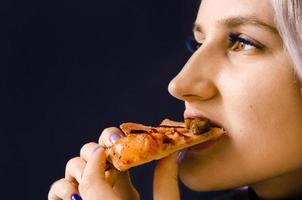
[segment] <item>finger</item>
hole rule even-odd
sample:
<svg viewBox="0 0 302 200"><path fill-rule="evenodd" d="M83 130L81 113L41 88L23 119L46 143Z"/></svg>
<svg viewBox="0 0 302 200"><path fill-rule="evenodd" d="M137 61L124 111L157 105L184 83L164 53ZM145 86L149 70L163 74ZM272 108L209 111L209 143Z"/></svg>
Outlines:
<svg viewBox="0 0 302 200"><path fill-rule="evenodd" d="M109 147L113 145L116 140L124 136L123 132L119 129L115 127L111 127L103 130L100 137L99 138L99 145L101 145L103 147Z"/></svg>
<svg viewBox="0 0 302 200"><path fill-rule="evenodd" d="M113 188L115 192L118 196L121 199L130 200L139 199L139 194L138 192L133 185L131 180L129 172L121 172L115 169L112 169L116 172L115 173L114 179L115 177Z"/></svg>
<svg viewBox="0 0 302 200"><path fill-rule="evenodd" d="M110 170L105 171L105 180L110 184L114 191L120 199L129 200L139 199L139 194L133 185L131 180L130 175L128 171L121 172L114 168L110 168Z"/></svg>
<svg viewBox="0 0 302 200"><path fill-rule="evenodd" d="M79 194L77 187L78 186L76 186L67 180L65 179L61 179L57 181L52 185L48 194L48 200L70 200L72 195L75 194Z"/></svg>
<svg viewBox="0 0 302 200"><path fill-rule="evenodd" d="M77 184L81 181L82 174L84 170L86 164L85 160L80 157L76 157L69 160L66 165L65 173L65 177L67 181L73 182Z"/></svg>
<svg viewBox="0 0 302 200"><path fill-rule="evenodd" d="M80 157L86 161L87 162L92 154L93 150L97 148L99 145L96 143L90 142L92 143L88 143L83 146L80 151Z"/></svg>
<svg viewBox="0 0 302 200"><path fill-rule="evenodd" d="M155 169L153 184L153 194L154 200L179 200L180 198L179 188L178 183L178 170L177 157L178 153L175 153L159 161Z"/></svg>
<svg viewBox="0 0 302 200"><path fill-rule="evenodd" d="M116 199L116 195L114 193L110 184L105 181L105 174L106 160L105 149L99 146L96 150L95 148L91 153L91 155L87 161L79 187L80 192L83 199L88 199L92 200L97 199Z"/></svg>
<svg viewBox="0 0 302 200"><path fill-rule="evenodd" d="M116 169L112 167L113 168L108 169L110 170L105 170L105 178L106 182L108 182L113 188L114 184L118 178L118 173L119 173L117 169L116 171ZM106 168L108 168L107 165Z"/></svg>
<svg viewBox="0 0 302 200"><path fill-rule="evenodd" d="M87 178L93 177L105 180L105 174L106 162L106 158L105 149L100 146L96 146L95 148L90 151L90 155L86 157L88 157L87 163L85 169L83 173L83 178L84 176Z"/></svg>

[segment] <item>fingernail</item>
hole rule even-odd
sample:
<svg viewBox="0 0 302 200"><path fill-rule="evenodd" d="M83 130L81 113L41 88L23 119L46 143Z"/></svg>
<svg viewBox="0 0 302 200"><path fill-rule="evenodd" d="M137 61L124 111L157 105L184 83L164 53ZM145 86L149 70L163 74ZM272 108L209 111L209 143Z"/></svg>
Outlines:
<svg viewBox="0 0 302 200"><path fill-rule="evenodd" d="M117 134L112 134L110 137L110 141L113 145L117 139L121 138L121 135Z"/></svg>
<svg viewBox="0 0 302 200"><path fill-rule="evenodd" d="M74 193L71 197L71 200L82 200L82 199L79 195L75 194Z"/></svg>
<svg viewBox="0 0 302 200"><path fill-rule="evenodd" d="M177 156L177 163L180 164L183 160L186 154L187 150L188 149L184 149L180 151Z"/></svg>
<svg viewBox="0 0 302 200"><path fill-rule="evenodd" d="M100 149L101 146L99 145L95 147L93 151L94 154L98 149Z"/></svg>

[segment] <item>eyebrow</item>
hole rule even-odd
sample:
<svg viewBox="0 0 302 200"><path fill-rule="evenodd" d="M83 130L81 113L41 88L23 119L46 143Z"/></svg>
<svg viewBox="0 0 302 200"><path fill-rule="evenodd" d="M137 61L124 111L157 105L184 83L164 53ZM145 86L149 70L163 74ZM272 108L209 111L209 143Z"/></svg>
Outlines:
<svg viewBox="0 0 302 200"><path fill-rule="evenodd" d="M265 29L270 32L274 34L278 34L278 33L277 29L273 26L261 21L257 18L253 16L235 16L237 17L232 17L224 19L219 20L217 23L225 26L229 28L235 28L241 26L247 25L251 25L256 26L260 28ZM194 23L193 26L193 32L202 32L202 28L201 25Z"/></svg>

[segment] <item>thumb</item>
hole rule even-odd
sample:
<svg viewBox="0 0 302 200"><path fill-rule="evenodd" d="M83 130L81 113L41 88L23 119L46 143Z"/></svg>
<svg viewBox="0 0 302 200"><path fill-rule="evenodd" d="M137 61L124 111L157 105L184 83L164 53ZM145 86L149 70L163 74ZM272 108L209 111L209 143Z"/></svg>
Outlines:
<svg viewBox="0 0 302 200"><path fill-rule="evenodd" d="M154 175L153 186L153 196L154 200L180 200L180 195L178 183L178 166L177 162L178 153L173 154L160 160L156 166Z"/></svg>
<svg viewBox="0 0 302 200"><path fill-rule="evenodd" d="M115 169L112 170L115 170L117 174L115 178L115 183L114 181L113 189L118 196L122 199L127 200L125 199L134 200L139 199L139 194L138 192L133 185L130 176L129 171L125 172L120 172Z"/></svg>
<svg viewBox="0 0 302 200"><path fill-rule="evenodd" d="M98 146L91 154L87 161L87 163L83 172L82 178L80 183L79 184L79 191L83 199L95 200L104 199L108 199L113 200L117 199L116 195L113 190L111 186L105 179L106 157L105 149L104 149L99 146Z"/></svg>

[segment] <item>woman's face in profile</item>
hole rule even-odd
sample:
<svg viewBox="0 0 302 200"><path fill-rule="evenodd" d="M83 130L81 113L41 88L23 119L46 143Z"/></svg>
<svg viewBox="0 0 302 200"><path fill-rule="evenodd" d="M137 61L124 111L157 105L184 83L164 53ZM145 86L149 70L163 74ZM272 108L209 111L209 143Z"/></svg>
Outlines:
<svg viewBox="0 0 302 200"><path fill-rule="evenodd" d="M196 43L191 44L197 49L182 70L170 83L169 90L172 95L184 101L186 106L185 117L204 116L220 124L227 132L225 136L214 143L197 147L189 150L180 168L180 176L183 182L192 189L202 191L223 189L247 185L252 185L256 188L266 181L282 180L282 178L295 178L299 172L301 178L302 156L302 98L299 84L295 77L291 63L283 48L283 43L275 27L272 8L269 0L202 0L195 23L194 34L195 38L200 45Z"/></svg>

